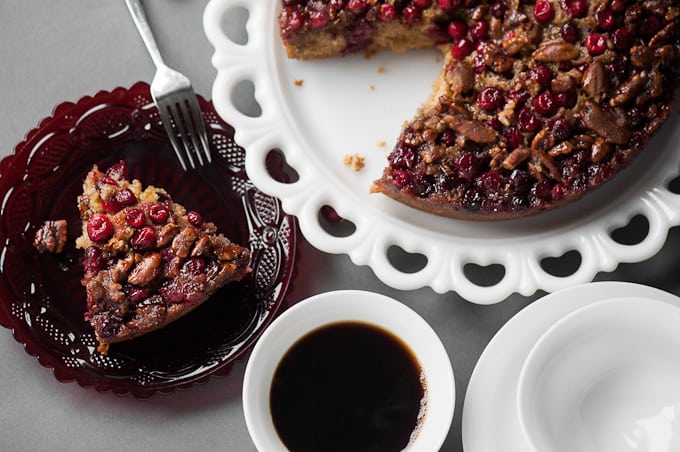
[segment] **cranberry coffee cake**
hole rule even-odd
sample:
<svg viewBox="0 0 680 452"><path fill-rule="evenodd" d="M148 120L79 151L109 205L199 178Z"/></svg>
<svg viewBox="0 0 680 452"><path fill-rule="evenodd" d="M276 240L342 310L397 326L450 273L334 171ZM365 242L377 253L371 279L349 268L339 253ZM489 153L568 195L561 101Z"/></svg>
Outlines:
<svg viewBox="0 0 680 452"><path fill-rule="evenodd" d="M203 220L199 213L185 210L183 206L173 201L164 189L151 186L144 188L138 180L129 181L125 162L119 162L103 173L95 165L87 175L78 202L82 224L82 234L76 241L76 246L84 250L84 277L81 283L86 287L87 309L85 317L92 325L100 345L99 352L106 353L110 344L131 339L163 327L195 309L226 283L241 280L249 271L250 254L247 249L233 243L217 231L215 224Z"/></svg>
<svg viewBox="0 0 680 452"><path fill-rule="evenodd" d="M680 76L680 6L676 0L537 0L284 0L279 18L282 40L290 57L304 59L343 55L354 52L438 46L445 53L444 66L430 97L405 124L381 176L370 189L427 212L457 218L481 220L509 219L530 215L574 201L609 180L633 160L668 116Z"/></svg>

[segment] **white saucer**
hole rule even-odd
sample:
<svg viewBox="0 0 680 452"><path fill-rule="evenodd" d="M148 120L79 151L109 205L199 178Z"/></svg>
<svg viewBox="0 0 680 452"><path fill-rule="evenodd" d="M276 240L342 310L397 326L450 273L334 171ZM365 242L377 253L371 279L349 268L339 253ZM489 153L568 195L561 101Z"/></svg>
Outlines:
<svg viewBox="0 0 680 452"><path fill-rule="evenodd" d="M471 377L465 396L462 419L462 436L464 451L469 452L524 452L531 450L522 433L516 409L517 386L523 363L533 345L550 326L573 311L590 303L623 296L628 297L653 298L680 306L680 298L655 288L624 282L599 282L576 286L547 295L528 306L507 322L492 339L480 357Z"/></svg>

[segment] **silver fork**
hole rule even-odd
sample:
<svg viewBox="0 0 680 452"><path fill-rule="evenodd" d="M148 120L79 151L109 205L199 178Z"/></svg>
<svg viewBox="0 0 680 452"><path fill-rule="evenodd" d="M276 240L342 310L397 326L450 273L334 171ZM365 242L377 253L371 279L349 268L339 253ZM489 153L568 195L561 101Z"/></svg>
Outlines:
<svg viewBox="0 0 680 452"><path fill-rule="evenodd" d="M177 71L170 68L164 63L153 35L140 0L126 0L128 9L157 70L150 86L151 95L158 108L159 114L182 168L186 171L187 167L185 157L192 169L196 168L195 156L199 167L211 162L211 158L205 125L201 115L196 95L188 78Z"/></svg>

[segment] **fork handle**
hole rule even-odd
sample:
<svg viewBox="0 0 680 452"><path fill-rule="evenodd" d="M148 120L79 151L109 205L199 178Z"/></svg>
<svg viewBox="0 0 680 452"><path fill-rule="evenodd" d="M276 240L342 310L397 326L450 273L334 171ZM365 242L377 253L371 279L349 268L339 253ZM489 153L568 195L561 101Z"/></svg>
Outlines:
<svg viewBox="0 0 680 452"><path fill-rule="evenodd" d="M140 35L154 63L158 67L165 66L156 42L145 14L141 0L125 0L130 13Z"/></svg>

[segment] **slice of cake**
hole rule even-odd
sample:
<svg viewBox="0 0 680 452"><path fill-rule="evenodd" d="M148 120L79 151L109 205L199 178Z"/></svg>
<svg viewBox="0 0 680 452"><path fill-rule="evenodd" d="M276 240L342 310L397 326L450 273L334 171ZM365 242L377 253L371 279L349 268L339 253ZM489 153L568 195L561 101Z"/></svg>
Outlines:
<svg viewBox="0 0 680 452"><path fill-rule="evenodd" d="M183 316L199 306L221 287L229 282L241 280L249 271L250 254L248 250L232 242L217 231L215 224L203 220L199 213L185 210L183 206L173 201L164 189L151 186L144 188L138 180L129 181L125 162L119 162L103 173L95 165L85 178L82 195L77 198L82 224L82 234L76 241L76 246L84 250L84 277L81 284L86 287L87 301L86 320L90 322L100 343L99 352L106 354L109 344L129 340L163 327Z"/></svg>
<svg viewBox="0 0 680 452"><path fill-rule="evenodd" d="M510 219L530 215L572 202L606 182L632 161L671 112L671 103L680 79L680 7L676 0L494 0L490 1L468 0L283 0L280 18L282 40L290 56L301 59L345 54L359 50L399 49L438 45L446 57L430 98L404 126L383 173L370 189L424 211L456 218L480 220Z"/></svg>

